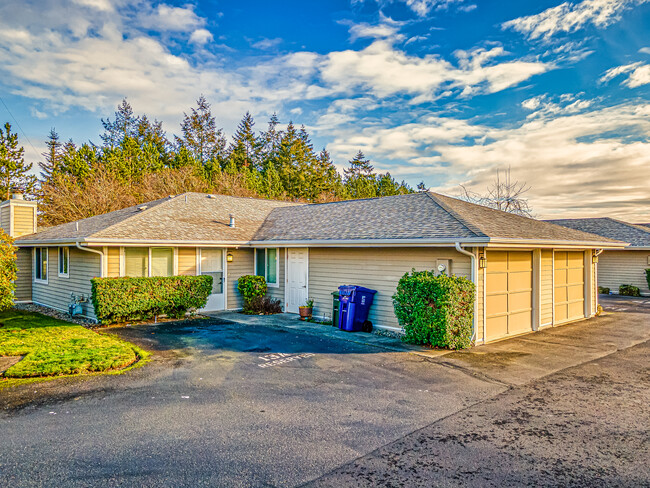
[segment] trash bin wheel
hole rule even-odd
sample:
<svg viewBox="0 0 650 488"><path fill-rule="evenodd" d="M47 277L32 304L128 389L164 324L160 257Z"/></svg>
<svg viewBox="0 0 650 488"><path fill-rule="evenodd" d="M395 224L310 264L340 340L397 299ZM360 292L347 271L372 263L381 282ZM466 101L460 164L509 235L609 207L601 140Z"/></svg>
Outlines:
<svg viewBox="0 0 650 488"><path fill-rule="evenodd" d="M368 333L372 332L373 326L372 322L368 320L366 320L363 325L362 330L364 332L368 332Z"/></svg>

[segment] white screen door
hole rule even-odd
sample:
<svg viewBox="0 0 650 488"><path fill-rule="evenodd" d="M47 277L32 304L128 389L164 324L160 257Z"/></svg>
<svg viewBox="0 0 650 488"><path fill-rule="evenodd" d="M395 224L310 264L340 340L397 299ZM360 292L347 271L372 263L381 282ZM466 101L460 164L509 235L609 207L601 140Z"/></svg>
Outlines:
<svg viewBox="0 0 650 488"><path fill-rule="evenodd" d="M206 306L202 311L210 311L223 310L225 305L224 294L224 282L223 278L224 274L223 249L213 248L200 248L199 269L200 275L208 275L213 277L212 293L209 295Z"/></svg>
<svg viewBox="0 0 650 488"><path fill-rule="evenodd" d="M298 307L305 304L308 297L308 248L287 248L287 261L286 306L286 311L292 313L299 313Z"/></svg>

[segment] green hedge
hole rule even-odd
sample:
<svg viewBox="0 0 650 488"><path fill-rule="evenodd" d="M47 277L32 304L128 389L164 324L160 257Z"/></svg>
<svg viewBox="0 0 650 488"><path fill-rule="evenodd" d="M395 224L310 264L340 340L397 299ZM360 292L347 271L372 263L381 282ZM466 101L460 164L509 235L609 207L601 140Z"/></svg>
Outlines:
<svg viewBox="0 0 650 488"><path fill-rule="evenodd" d="M650 269L645 269L646 279L648 284L648 288L650 288Z"/></svg>
<svg viewBox="0 0 650 488"><path fill-rule="evenodd" d="M638 287L631 285L624 284L619 286L619 294L625 296L640 297L640 290Z"/></svg>
<svg viewBox="0 0 650 488"><path fill-rule="evenodd" d="M144 320L163 314L175 318L183 317L188 310L201 308L205 306L212 289L212 276L175 276L168 277L134 278L130 277L112 278L95 278L91 280L92 286L92 293L91 297L95 310L95 314L101 322L106 324L137 319Z"/></svg>
<svg viewBox="0 0 650 488"><path fill-rule="evenodd" d="M405 341L417 344L425 344L453 349L461 349L471 346L475 290L474 283L463 277L442 275L436 276L433 271L412 271L400 279L393 299L395 314L405 333Z"/></svg>
<svg viewBox="0 0 650 488"><path fill-rule="evenodd" d="M598 288L598 292L601 294L606 294L607 296L610 292L610 288L606 287L599 286Z"/></svg>
<svg viewBox="0 0 650 488"><path fill-rule="evenodd" d="M265 279L263 276L251 275L245 275L238 278L237 287L243 299L243 311L246 313L255 313L254 304L266 294L267 290L267 284Z"/></svg>

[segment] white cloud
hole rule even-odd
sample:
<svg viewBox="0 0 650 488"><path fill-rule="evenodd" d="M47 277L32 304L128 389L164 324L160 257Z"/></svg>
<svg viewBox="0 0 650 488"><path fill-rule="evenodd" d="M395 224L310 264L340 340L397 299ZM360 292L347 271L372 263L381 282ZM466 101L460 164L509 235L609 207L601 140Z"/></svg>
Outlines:
<svg viewBox="0 0 650 488"><path fill-rule="evenodd" d="M575 94L561 94L558 101L553 101L551 96L545 95L536 96L526 100L521 103L522 107L532 112L526 117L529 119L536 117L564 115L577 113L585 110L593 105L593 101L580 99Z"/></svg>
<svg viewBox="0 0 650 488"><path fill-rule="evenodd" d="M196 30L192 32L189 39L191 43L199 45L203 45L213 40L213 35L206 29L201 28Z"/></svg>
<svg viewBox="0 0 650 488"><path fill-rule="evenodd" d="M593 25L599 28L605 27L619 20L623 11L639 4L645 3L649 0L584 0L579 3L566 2L533 15L517 18L502 24L502 28L515 30L523 34L530 39L537 39L548 40L555 35L563 33L571 33L583 28L588 25Z"/></svg>
<svg viewBox="0 0 650 488"><path fill-rule="evenodd" d="M321 75L324 81L335 90L348 93L363 87L379 97L401 94L415 95L414 103L434 99L449 88L460 89L465 96L481 93L493 93L515 85L535 75L554 68L551 64L534 61L515 60L497 63L492 60L506 54L503 49L497 47L490 50L478 49L468 52L458 52L459 63L457 67L437 56L429 55L422 57L409 55L395 48L390 40L377 40L361 51L349 50L327 54L321 66Z"/></svg>
<svg viewBox="0 0 650 488"><path fill-rule="evenodd" d="M375 25L366 23L360 23L358 24L352 24L349 29L351 42L361 38L376 38L374 39L392 37L398 34L398 25L385 23Z"/></svg>
<svg viewBox="0 0 650 488"><path fill-rule="evenodd" d="M650 84L650 65L640 62L636 62L625 65L617 66L606 71L599 81L603 83L606 83L619 76L626 75L622 84L631 88L635 88L643 85Z"/></svg>
<svg viewBox="0 0 650 488"><path fill-rule="evenodd" d="M161 32L167 31L174 32L190 32L199 27L205 25L205 19L198 17L194 11L192 6L180 7L176 7L163 4L159 4L155 9L146 11L140 14L139 19L142 27Z"/></svg>
<svg viewBox="0 0 650 488"><path fill-rule="evenodd" d="M639 49L639 52L642 53L646 54L650 54L650 47L643 47Z"/></svg>
<svg viewBox="0 0 650 488"><path fill-rule="evenodd" d="M265 38L251 44L252 47L257 49L266 50L271 49L276 47L283 42L281 38L275 38L271 39Z"/></svg>
<svg viewBox="0 0 650 488"><path fill-rule="evenodd" d="M428 15L433 11L447 10L456 5L463 4L464 0L374 0L382 7L392 3L401 3L405 5L419 17L424 17ZM475 9L477 5L471 4L469 5L463 5L459 6L458 10L467 12ZM352 5L364 3L367 0L351 0Z"/></svg>
<svg viewBox="0 0 650 488"><path fill-rule="evenodd" d="M461 182L476 191L483 191L493 178L497 169L512 168L512 176L531 185L530 198L536 214L543 218L562 216L580 217L609 215L636 220L650 220L650 174L646 171L650 142L645 135L650 133L650 104L624 104L618 106L558 114L545 113L510 127L497 127L449 117L435 116L422 117L416 122L386 128L384 120L364 121L365 126L355 130L361 122L356 120L346 126L335 127L329 132L334 141L327 147L336 159L347 160L360 148L381 169L390 169L391 173L420 179L423 175L428 183L433 179L438 181L437 190L455 195ZM573 103L581 99L569 94L564 100ZM538 108L546 102L540 100Z"/></svg>

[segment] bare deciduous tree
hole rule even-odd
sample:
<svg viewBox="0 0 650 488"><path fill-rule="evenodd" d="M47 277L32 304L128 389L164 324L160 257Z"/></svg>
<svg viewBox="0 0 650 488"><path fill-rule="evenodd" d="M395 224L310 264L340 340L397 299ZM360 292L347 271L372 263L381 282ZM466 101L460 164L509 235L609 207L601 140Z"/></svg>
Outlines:
<svg viewBox="0 0 650 488"><path fill-rule="evenodd" d="M526 183L511 179L511 172L510 166L503 177L498 169L495 181L488 187L486 193L482 195L478 193L468 190L464 185L460 185L462 190L460 198L467 201L499 210L512 213L523 216L532 217L532 209L525 195L531 188Z"/></svg>

